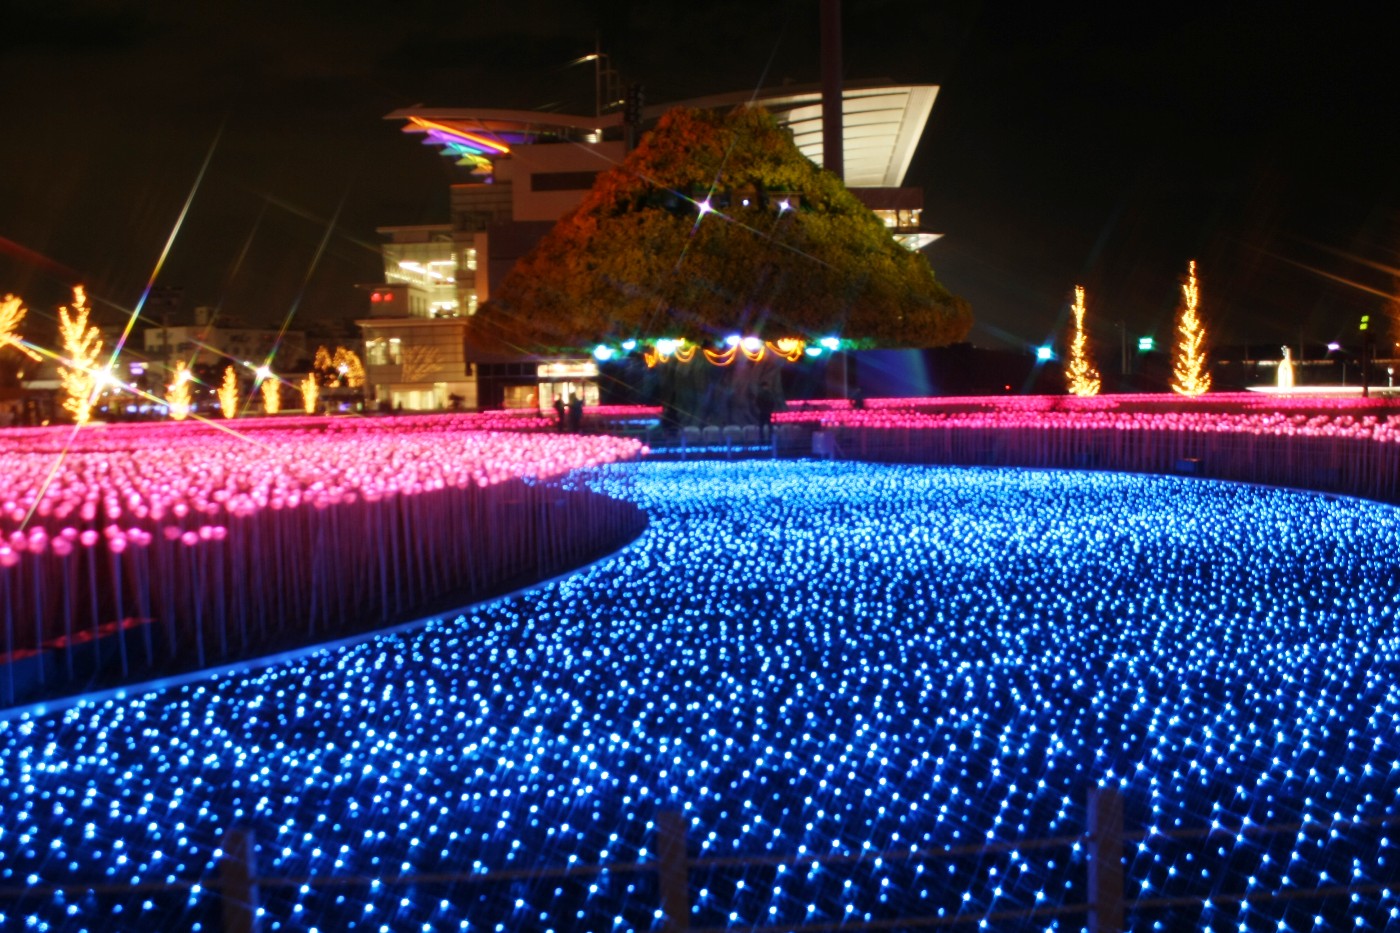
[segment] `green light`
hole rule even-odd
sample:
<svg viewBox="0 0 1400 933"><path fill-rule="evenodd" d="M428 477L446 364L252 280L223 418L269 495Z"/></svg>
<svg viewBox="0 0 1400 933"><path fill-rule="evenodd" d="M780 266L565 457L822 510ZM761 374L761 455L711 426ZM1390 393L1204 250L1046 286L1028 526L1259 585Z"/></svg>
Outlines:
<svg viewBox="0 0 1400 933"><path fill-rule="evenodd" d="M1369 325L1370 315L1361 315L1359 331L1368 331Z"/></svg>
<svg viewBox="0 0 1400 933"><path fill-rule="evenodd" d="M1141 352L1149 352L1155 349L1155 341L1153 337L1149 336L1143 336L1138 339L1138 350Z"/></svg>

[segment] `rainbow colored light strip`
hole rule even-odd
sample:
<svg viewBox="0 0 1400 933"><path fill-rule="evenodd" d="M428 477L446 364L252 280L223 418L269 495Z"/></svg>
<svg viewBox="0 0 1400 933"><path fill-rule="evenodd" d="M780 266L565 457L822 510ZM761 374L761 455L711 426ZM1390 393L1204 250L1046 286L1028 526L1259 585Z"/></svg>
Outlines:
<svg viewBox="0 0 1400 933"><path fill-rule="evenodd" d="M510 153L510 148L505 144L444 124L418 117L410 117L410 124L428 133L430 138L455 148L464 146L480 154L504 155Z"/></svg>

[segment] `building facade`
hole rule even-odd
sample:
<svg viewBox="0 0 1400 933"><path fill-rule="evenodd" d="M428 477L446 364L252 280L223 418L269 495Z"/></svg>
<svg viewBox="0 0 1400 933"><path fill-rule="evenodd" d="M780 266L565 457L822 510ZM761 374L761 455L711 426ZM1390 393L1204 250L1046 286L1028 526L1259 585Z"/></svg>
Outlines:
<svg viewBox="0 0 1400 933"><path fill-rule="evenodd" d="M489 299L492 289L563 215L578 205L599 175L626 157L621 111L584 116L506 110L412 107L387 115L462 167L465 178L450 187L450 223L438 226L384 227L384 283L367 287L368 316L356 322L364 333L371 396L381 409L429 410L446 408L549 407L555 398L581 394L586 405L597 400L597 367L590 358L562 359L503 354L467 344L466 320ZM903 245L917 250L937 238L922 229L923 192L901 186L939 89L932 85L851 84L843 92L844 171L847 187L881 218ZM644 108L641 121L649 125L674 106L726 110L741 106L763 106L789 129L802 153L820 165L822 156L820 88L786 88L758 95L742 92Z"/></svg>
<svg viewBox="0 0 1400 933"><path fill-rule="evenodd" d="M190 325L146 327L142 336L142 350L149 367L171 373L181 361L190 367L223 365L233 361L252 367L267 365L274 370L300 367L309 357L306 335L300 331L245 327L232 323L225 325L216 323L212 308L201 307L194 309L194 323Z"/></svg>

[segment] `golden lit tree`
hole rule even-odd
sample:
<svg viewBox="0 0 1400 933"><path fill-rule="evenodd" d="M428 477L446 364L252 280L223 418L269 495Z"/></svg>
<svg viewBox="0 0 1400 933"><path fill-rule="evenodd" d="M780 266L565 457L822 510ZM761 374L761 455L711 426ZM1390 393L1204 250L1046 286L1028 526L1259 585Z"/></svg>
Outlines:
<svg viewBox="0 0 1400 933"><path fill-rule="evenodd" d="M315 414L319 390L314 372L307 374L299 384L299 388L301 393L303 410L308 414Z"/></svg>
<svg viewBox="0 0 1400 933"><path fill-rule="evenodd" d="M275 377L268 377L261 383L261 392L263 407L266 414L275 416L280 410L281 403L280 394L280 384Z"/></svg>
<svg viewBox="0 0 1400 933"><path fill-rule="evenodd" d="M74 286L74 296L72 308L65 306L59 308L59 324L66 365L59 367L59 376L65 395L64 408L72 414L77 425L86 424L91 418L91 412L99 382L99 369L97 363L102 347L98 327L88 325L89 310L83 286Z"/></svg>
<svg viewBox="0 0 1400 933"><path fill-rule="evenodd" d="M1177 325L1177 342L1174 351L1172 389L1177 393L1188 396L1198 396L1210 390L1211 377L1208 371L1205 350L1205 329L1198 315L1199 299L1196 271L1196 264L1193 259L1189 265L1188 279L1182 284L1183 306Z"/></svg>
<svg viewBox="0 0 1400 933"><path fill-rule="evenodd" d="M185 362L181 361L177 363L172 382L167 388L167 392L165 398L170 416L173 420L180 421L185 419L191 412L191 383L193 375Z"/></svg>
<svg viewBox="0 0 1400 933"><path fill-rule="evenodd" d="M357 389L364 386L366 379L365 369L359 355L352 350L342 346L337 346L333 354L324 346L319 346L316 351L313 366L313 371L324 376L327 384L332 387L344 386L350 388Z"/></svg>
<svg viewBox="0 0 1400 933"><path fill-rule="evenodd" d="M611 336L702 340L738 329L767 339L834 334L887 346L934 347L964 340L972 323L970 307L939 283L925 256L901 246L888 227L833 174L823 171L800 152L789 130L760 108L741 107L727 113L677 108L665 114L620 164L601 174L577 208L562 217L498 285L493 281L488 305L467 320L468 339L504 348L589 347Z"/></svg>
<svg viewBox="0 0 1400 933"><path fill-rule="evenodd" d="M1084 287L1075 286L1075 301L1072 309L1074 316L1074 333L1070 343L1070 359L1065 371L1068 391L1076 396L1085 397L1098 395L1101 385L1100 374L1092 364L1088 353L1086 333L1084 327L1085 306L1084 301Z"/></svg>
<svg viewBox="0 0 1400 933"><path fill-rule="evenodd" d="M365 385L366 375L363 364L358 354L348 348L337 346L331 361L333 367L339 375L343 384L349 388L356 389L361 388Z"/></svg>
<svg viewBox="0 0 1400 933"><path fill-rule="evenodd" d="M226 366L222 382L218 390L218 397L223 417L227 419L235 417L238 401L238 381L236 372L233 366Z"/></svg>
<svg viewBox="0 0 1400 933"><path fill-rule="evenodd" d="M0 348L12 347L35 361L40 361L42 356L23 344L19 329L27 311L19 297L8 293L0 302Z"/></svg>

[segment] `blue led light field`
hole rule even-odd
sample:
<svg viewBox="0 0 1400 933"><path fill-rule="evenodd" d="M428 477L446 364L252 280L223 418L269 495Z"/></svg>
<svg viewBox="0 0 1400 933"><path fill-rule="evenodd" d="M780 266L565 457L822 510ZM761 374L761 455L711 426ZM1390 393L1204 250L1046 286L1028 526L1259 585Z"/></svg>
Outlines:
<svg viewBox="0 0 1400 933"><path fill-rule="evenodd" d="M1395 826L1373 825L1400 816L1400 529L1395 508L1301 493L1163 477L770 462L609 467L587 481L642 502L652 525L631 549L561 581L423 628L243 674L0 724L0 930L221 930L215 864L224 832L234 825L255 831L264 876L262 930L646 930L659 926L657 882L651 872L582 872L583 867L655 860L657 814L678 809L688 823L692 927L776 928L925 915L969 916L1085 901L1085 851L1079 843L939 857L939 849L1083 834L1087 789L1102 782L1122 788L1128 832L1223 828L1183 840L1148 834L1125 845L1128 897L1216 896L1211 906L1130 911L1132 929L1400 929ZM1083 914L989 923L980 928L1081 930ZM1338 899L1269 899L1269 892L1319 887L1351 889ZM493 874L574 865L575 877L491 880ZM1310 824L1274 837L1237 833L1246 824ZM109 885L67 897L52 886ZM198 881L193 893L160 888Z"/></svg>

